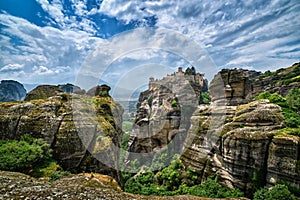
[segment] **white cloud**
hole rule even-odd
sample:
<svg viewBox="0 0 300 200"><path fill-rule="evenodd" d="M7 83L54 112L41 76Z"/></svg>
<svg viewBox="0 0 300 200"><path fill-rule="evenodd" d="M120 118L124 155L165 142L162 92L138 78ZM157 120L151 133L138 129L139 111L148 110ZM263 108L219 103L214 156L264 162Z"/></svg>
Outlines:
<svg viewBox="0 0 300 200"><path fill-rule="evenodd" d="M18 80L27 83L35 82L36 81L54 83L66 81L74 81L77 72L85 58L101 39L100 38L90 37L88 33L81 31L61 30L51 27L40 27L33 24L24 19L7 14L0 14L0 24L4 25L1 31L5 40L1 40L1 46L3 47L0 56L0 66L6 66L12 63L22 63L23 68L22 69L23 73L15 74L18 75ZM4 79L13 78L11 73L2 73L0 78ZM38 75L44 75L47 74L48 78L35 76ZM7 38L14 38L14 40L10 40ZM42 67L34 67L35 66L44 66Z"/></svg>
<svg viewBox="0 0 300 200"><path fill-rule="evenodd" d="M115 17L128 23L133 20L140 21L146 17L153 16L157 18L156 26L167 28L181 32L197 42L209 47L208 50L218 66L223 66L230 64L239 65L249 64L248 62L254 66L264 64L268 62L277 63L279 67L287 67L295 61L299 59L300 51L297 47L295 52L289 54L290 61L283 59L279 62L280 58L273 55L274 49L279 48L284 46L289 47L293 41L295 41L299 48L299 40L294 40L295 38L299 39L300 21L300 5L296 0L272 1L268 1L258 2L254 0L246 1L210 1L170 0L152 1L148 0L141 2L137 0L130 1L122 0L104 0L101 6L100 11L110 16ZM273 43L275 38L279 38L279 43ZM279 66L282 62L286 64L285 66ZM265 54L264 58L259 55ZM246 54L251 51L251 55ZM262 58L267 60L258 60ZM231 55L237 55L236 57Z"/></svg>
<svg viewBox="0 0 300 200"><path fill-rule="evenodd" d="M186 65L184 59L193 60L195 55L199 55L205 51L200 48L200 54L196 54L199 49L189 48L184 42L180 43L175 33L182 34L190 40L195 42L206 48L209 54L218 67L231 67L250 66L258 70L265 70L272 65L274 69L288 66L300 60L300 43L299 39L300 31L300 5L297 0L265 1L258 2L254 0L244 1L219 1L215 0L209 1L173 0L103 0L99 9L95 6L89 9L87 5L87 0L80 1L70 0L73 13L65 10L66 2L58 0L37 0L44 11L48 13L52 24L59 28L47 26L40 27L33 24L24 19L12 16L6 13L0 14L1 33L0 38L1 53L0 58L1 73L0 78L11 78L15 77L24 82L41 82L46 81L55 83L73 79L86 58L95 48L94 57L89 57L89 65L94 68L111 57L114 63L104 63L104 65L114 65L111 74L115 76L124 73L132 66L138 66L143 64L156 63L176 68L180 65ZM174 34L167 40L153 30L121 39L117 37L109 40L104 40L91 35L100 35L98 24L91 16L96 14L104 14L122 21L117 21L117 25L139 21L143 26L147 26L147 18L151 17L155 18L155 27L170 29ZM14 72L8 72L9 66L18 65L22 64L22 68L17 66ZM185 50L184 55L177 55L179 47ZM151 45L158 48L155 50L144 49ZM106 49L105 53L101 48L96 48L98 44ZM92 70L90 75L95 76ZM112 44L113 48L107 48ZM105 20L101 18L96 20Z"/></svg>
<svg viewBox="0 0 300 200"><path fill-rule="evenodd" d="M0 70L0 72L4 72L2 73L7 72L5 73L10 72L14 72L21 71L24 67L24 65L22 64L10 64L3 66Z"/></svg>

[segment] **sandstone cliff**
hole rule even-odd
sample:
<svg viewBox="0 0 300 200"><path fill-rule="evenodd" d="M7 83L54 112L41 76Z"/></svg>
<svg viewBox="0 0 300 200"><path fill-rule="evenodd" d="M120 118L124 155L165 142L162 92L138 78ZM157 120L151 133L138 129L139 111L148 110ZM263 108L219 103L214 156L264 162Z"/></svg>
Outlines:
<svg viewBox="0 0 300 200"><path fill-rule="evenodd" d="M247 195L251 195L255 189L264 186L271 186L277 183L285 182L296 187L300 187L300 172L299 168L300 158L300 137L289 135L281 136L276 133L285 127L281 107L271 103L267 100L253 101L252 98L262 91L277 92L286 96L287 91L299 84L297 74L300 66L298 62L289 68L276 71L274 77L254 71L241 69L222 69L211 82L209 86L212 101L211 105L200 105L196 107L191 107L189 114L183 115L184 107L179 104L186 101L191 95L179 90L175 92L174 88L181 88L177 85L182 85L176 76L168 76L163 79L169 83L150 80L149 89L140 95L136 118L129 144L129 150L138 153L156 152L165 147L169 148L171 143L175 143L175 147L181 148L184 143L184 150L181 155L181 159L185 165L191 167L198 172L198 176L203 180L212 174L219 174L221 182L231 188L236 187L246 192ZM267 85L273 81L277 83L272 87ZM281 89L282 84L287 84L285 88ZM182 101L177 97L184 96ZM296 72L291 75L287 72ZM174 136L183 136L177 138Z"/></svg>
<svg viewBox="0 0 300 200"><path fill-rule="evenodd" d="M263 100L251 102L251 98L264 88L260 85L258 90L257 81L262 80L259 73L252 71L237 69L231 70L223 70L216 75L209 87L213 102L208 106L200 105L191 118L192 124L188 133L188 139L193 141L186 141L185 150L181 158L186 165L194 168L204 180L211 173L219 173L223 183L229 187L237 187L246 192L248 196L255 188L267 185L271 186L276 183L285 182L296 187L300 187L300 181L299 164L300 156L299 147L300 149L299 137L290 135L281 136L277 134L279 130L285 127L283 117L280 106L271 103L267 100ZM274 92L286 91L284 93L300 82L295 81L284 90L280 90L277 86L274 88L269 87L264 89ZM286 73L286 71L294 70L300 68L298 64L281 71ZM220 120L220 123L213 123Z"/></svg>
<svg viewBox="0 0 300 200"><path fill-rule="evenodd" d="M193 69L189 69L184 72L179 68L178 72L167 76L160 80L154 80L154 78L150 78L149 89L141 93L139 98L135 120L129 143L129 151L140 154L129 155L128 160L140 159L140 164L150 164L153 157L149 154L149 158L146 158L146 154L141 153L150 153L172 148L173 151L179 153L182 149L183 142L185 139L187 130L190 124L190 117L199 103L201 92L207 88L207 83L202 74L196 73ZM173 143L171 148L169 144L172 139Z"/></svg>
<svg viewBox="0 0 300 200"><path fill-rule="evenodd" d="M217 101L220 99L226 98L228 105L237 105L247 103L254 97L259 93L263 91L268 91L271 93L277 93L283 96L286 96L290 89L294 87L300 87L300 63L296 63L291 66L287 68L283 68L278 70L274 72L267 71L263 73L252 70L242 69L222 69L215 77L211 82L209 86L211 95L213 101Z"/></svg>
<svg viewBox="0 0 300 200"><path fill-rule="evenodd" d="M27 133L36 138L43 138L51 145L54 157L64 169L76 173L84 171L91 171L110 175L120 181L121 177L117 171L119 156L114 147L119 147L121 134L122 107L111 98L108 93L110 88L105 87L105 91L101 92L107 95L90 97L88 96L65 93L56 86L39 86L28 94L24 102L0 103L0 139L4 140L11 139L19 139L23 134ZM103 162L108 160L112 162Z"/></svg>

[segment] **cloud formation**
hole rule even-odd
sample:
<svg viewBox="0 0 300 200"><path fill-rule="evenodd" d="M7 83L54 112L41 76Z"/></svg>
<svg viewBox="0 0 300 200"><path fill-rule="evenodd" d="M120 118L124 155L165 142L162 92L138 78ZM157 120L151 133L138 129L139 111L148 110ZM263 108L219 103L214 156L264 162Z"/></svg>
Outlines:
<svg viewBox="0 0 300 200"><path fill-rule="evenodd" d="M104 44L110 45L109 37L125 30L141 27L151 27L168 29L184 36L197 43L208 52L218 68L232 67L242 67L265 71L286 67L300 60L300 5L297 0L236 1L220 1L214 0L210 1L180 0L147 0L143 1L135 0L86 0L80 1L68 0L64 1L54 0L36 0L37 4L44 13L36 13L41 19L47 22L42 28L29 19L13 16L4 10L0 15L0 44L1 48L0 61L0 79L14 79L27 83L51 83L74 82L78 72L90 53L101 51L97 47ZM175 54L164 50L148 49L139 49L121 55L117 55L118 49L113 52L109 51L100 54L106 56L121 56L116 58L106 76L107 81L117 81L118 74L122 74L135 66L156 63L160 65L170 66L174 70L180 65L188 66L187 60ZM122 41L115 41L125 48L139 44L143 46L141 36L135 36ZM154 38L156 32L151 31L143 36L145 37ZM176 44L177 47L184 44L177 45L177 41L175 37L171 43ZM163 42L157 36L155 43ZM101 59L93 64L97 66ZM187 51L193 54L194 49ZM160 43L160 47L167 44Z"/></svg>
<svg viewBox="0 0 300 200"><path fill-rule="evenodd" d="M141 2L137 0L130 1L120 0L104 0L100 8L101 12L127 22L153 16L157 18L157 26L176 30L187 35L207 48L217 65L221 67L242 66L247 66L251 65L263 70L261 67L269 67L273 65L277 67L281 66L283 67L300 60L300 43L299 39L300 21L300 5L297 0L270 1L257 1L253 0L247 1L194 1L186 0L180 1L174 0L150 1L145 1ZM288 48L283 52L281 48Z"/></svg>

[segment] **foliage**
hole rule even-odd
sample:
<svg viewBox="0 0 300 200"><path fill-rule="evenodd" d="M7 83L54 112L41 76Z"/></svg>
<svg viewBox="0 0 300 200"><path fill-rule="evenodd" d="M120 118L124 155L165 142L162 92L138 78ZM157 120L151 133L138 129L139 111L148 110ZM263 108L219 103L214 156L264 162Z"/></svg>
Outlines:
<svg viewBox="0 0 300 200"><path fill-rule="evenodd" d="M209 92L202 92L200 98L200 104L209 104L210 102L210 97Z"/></svg>
<svg viewBox="0 0 300 200"><path fill-rule="evenodd" d="M125 150L127 150L128 146L128 142L130 138L130 134L124 133L122 136L121 147Z"/></svg>
<svg viewBox="0 0 300 200"><path fill-rule="evenodd" d="M217 178L209 177L204 183L200 184L198 178L197 173L192 169L188 167L186 169L185 167L177 155L175 155L173 160L170 165L160 171L154 173L151 169L143 173L138 174L131 177L126 181L125 186L125 191L131 193L149 195L171 195L188 194L205 197L239 197L243 196L243 193L236 189L234 190L224 187L217 183ZM165 158L168 154L163 154L158 160Z"/></svg>
<svg viewBox="0 0 300 200"><path fill-rule="evenodd" d="M51 159L45 161L33 168L32 176L35 177L39 178L40 177L50 177L57 171L62 170L62 169L57 163L57 162Z"/></svg>
<svg viewBox="0 0 300 200"><path fill-rule="evenodd" d="M154 180L154 176L153 172L149 171L132 177L127 180L125 184L125 191L131 193L133 193L138 194L136 193L147 195L151 194L150 191L151 185L153 184Z"/></svg>
<svg viewBox="0 0 300 200"><path fill-rule="evenodd" d="M123 121L122 126L122 130L126 133L131 132L132 128L133 122L127 121Z"/></svg>
<svg viewBox="0 0 300 200"><path fill-rule="evenodd" d="M171 102L172 109L173 108L177 108L178 106L178 104L176 100L174 98Z"/></svg>
<svg viewBox="0 0 300 200"><path fill-rule="evenodd" d="M217 181L217 177L216 176L213 180L213 177L208 177L208 179L203 183L202 184L191 187L189 191L189 194L197 196L212 198L232 198L239 197L243 196L243 193L237 189L232 190L226 187L221 186Z"/></svg>
<svg viewBox="0 0 300 200"><path fill-rule="evenodd" d="M69 173L61 170L63 169L58 165L56 161L52 159L50 145L46 143L43 139L32 138L29 134L24 134L19 141L15 140L0 140L0 170L15 171L29 174L34 177L50 177L49 179L50 181L55 180Z"/></svg>
<svg viewBox="0 0 300 200"><path fill-rule="evenodd" d="M283 135L283 136L286 135L291 135L300 136L300 128L284 128L282 129L277 131L277 135L280 135L278 136Z"/></svg>
<svg viewBox="0 0 300 200"><path fill-rule="evenodd" d="M283 200L281 199L290 200L296 200L296 197L289 191L287 186L282 184L277 184L271 189L263 188L259 190L257 190L254 194L254 200Z"/></svg>
<svg viewBox="0 0 300 200"><path fill-rule="evenodd" d="M286 126L292 128L298 128L300 125L300 114L296 113L299 108L300 102L299 103L300 97L299 98L300 92L299 88L294 88L290 90L290 91L286 97L287 98L285 98L280 95L276 93L272 94L266 91L259 94L256 98L257 99L267 99L272 103L274 103L280 106L281 106L283 115L284 115L285 121Z"/></svg>
<svg viewBox="0 0 300 200"><path fill-rule="evenodd" d="M258 100L263 99L267 99L272 103L276 104L283 107L287 107L286 99L280 95L276 93L271 94L267 91L259 93L257 97L255 98Z"/></svg>
<svg viewBox="0 0 300 200"><path fill-rule="evenodd" d="M55 171L51 176L49 179L50 182L57 180L65 176L71 175L70 174L70 172L66 171L58 170L60 171Z"/></svg>
<svg viewBox="0 0 300 200"><path fill-rule="evenodd" d="M267 71L260 75L259 78L262 78L275 75L276 73L277 72L272 72L269 70L267 70Z"/></svg>
<svg viewBox="0 0 300 200"><path fill-rule="evenodd" d="M4 140L0 141L0 170L16 171L20 172L27 173L35 167L39 165L45 161L51 159L51 153L50 146L41 139L37 139L33 138L26 134L21 137L20 141L12 140Z"/></svg>
<svg viewBox="0 0 300 200"><path fill-rule="evenodd" d="M290 108L294 110L299 112L300 110L300 88L292 88L289 92L286 97L286 100Z"/></svg>

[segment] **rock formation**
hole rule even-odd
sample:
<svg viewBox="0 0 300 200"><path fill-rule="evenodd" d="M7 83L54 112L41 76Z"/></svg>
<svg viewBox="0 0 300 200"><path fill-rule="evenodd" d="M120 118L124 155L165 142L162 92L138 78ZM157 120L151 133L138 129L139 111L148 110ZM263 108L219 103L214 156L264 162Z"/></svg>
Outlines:
<svg viewBox="0 0 300 200"><path fill-rule="evenodd" d="M75 85L68 83L67 84L59 85L58 86L59 88L65 92L70 93L83 94L86 92L79 87Z"/></svg>
<svg viewBox="0 0 300 200"><path fill-rule="evenodd" d="M60 90L58 86L39 86L28 94L25 102L4 103L0 104L0 139L4 140L11 139L19 139L21 135L27 133L36 138L42 138L51 145L54 157L64 169L77 173L84 171L97 172L110 175L120 181L121 177L117 171L118 167L118 153L114 147L119 147L121 134L122 110L121 106L112 99L108 94L105 96L96 96L92 97L81 95L65 93ZM110 160L111 163L105 162Z"/></svg>
<svg viewBox="0 0 300 200"><path fill-rule="evenodd" d="M223 70L217 74L209 87L213 101L211 105L200 105L191 118L191 125L185 145L185 150L181 158L186 166L190 166L197 170L200 176L204 179L211 174L215 173L219 174L221 178L221 182L229 187L237 187L242 190L248 195L252 193L255 187L267 186L271 186L276 183L285 182L297 187L300 187L300 172L299 168L300 152L300 137L288 135L284 136L276 135L277 131L285 127L284 120L280 107L265 100L251 102L250 98L256 95L259 91L255 86L257 80L260 80L258 73L252 71L237 69L232 70ZM277 90L268 88L269 91L280 92Z"/></svg>
<svg viewBox="0 0 300 200"><path fill-rule="evenodd" d="M190 123L189 119L199 102L200 96L202 91L207 88L207 83L202 74L195 72L194 68L190 69L188 68L184 73L180 67L178 72L167 76L160 80L156 80L151 77L149 84L149 89L141 93L139 99L137 106L137 111L135 120L129 143L129 152L142 153L145 154L136 154L127 158L130 160L138 159L143 161L139 164L150 164L151 160L151 153L171 148L168 146L171 140L173 141L173 151L180 152L187 133ZM148 152L149 158L145 158Z"/></svg>
<svg viewBox="0 0 300 200"><path fill-rule="evenodd" d="M220 71L211 82L209 86L212 101L211 105L200 105L192 108L188 115L183 115L183 107L181 103L188 102L189 94L177 89L179 85L183 85L177 77L184 77L184 72L180 69L175 75L166 77L161 80L150 79L149 89L140 95L136 117L129 145L130 151L140 153L156 152L173 142L180 147L180 143L184 143L184 150L181 156L183 163L197 171L202 180L215 173L220 176L220 182L229 187L237 187L249 195L253 194L253 189L264 186L271 186L277 183L286 182L296 187L300 187L300 137L290 135L282 136L277 135L277 131L285 127L281 107L271 103L267 100L253 101L252 98L262 91L277 92L283 94L294 86L298 84L294 74L286 82L280 77L278 82L289 84L283 91L275 84L275 89L262 84L262 80L266 80L266 75L251 70L235 69L225 69ZM274 73L286 78L288 71L298 72L300 64L296 64L291 67ZM201 81L197 89L192 88L198 98L203 86ZM173 138L177 135L182 135L178 143ZM190 80L195 80L193 76ZM279 77L276 75L275 80Z"/></svg>
<svg viewBox="0 0 300 200"><path fill-rule="evenodd" d="M184 199L193 200L209 200L211 199L188 195L168 196L147 196L127 193L119 190L120 188L116 181L110 177L95 173L92 175L88 173L67 176L53 182L41 179L36 179L20 173L12 172L0 171L0 199L35 199L39 200L48 199L63 199L67 200L86 199L95 199L118 200L130 200L134 199L141 200L143 199L148 200L180 200ZM239 198L235 200L248 200L245 198Z"/></svg>
<svg viewBox="0 0 300 200"><path fill-rule="evenodd" d="M290 89L294 87L300 87L300 63L296 63L290 67L284 69L280 69L274 72L266 71L268 72L263 73L252 70L242 69L222 69L215 77L211 82L209 86L211 95L214 99L211 100L216 101L226 98L228 105L237 105L247 103L255 96L262 91L268 91L271 93L277 93L283 96L287 95Z"/></svg>
<svg viewBox="0 0 300 200"><path fill-rule="evenodd" d="M282 68L273 72L267 71L259 76L255 78L253 86L253 92L256 94L262 91L268 91L271 93L277 93L283 96L286 96L290 89L294 87L300 87L300 63L296 63L291 66L287 68Z"/></svg>
<svg viewBox="0 0 300 200"><path fill-rule="evenodd" d="M26 94L26 91L23 85L20 83L16 81L10 80L2 80L0 84L0 102L5 102L18 101L23 100Z"/></svg>

